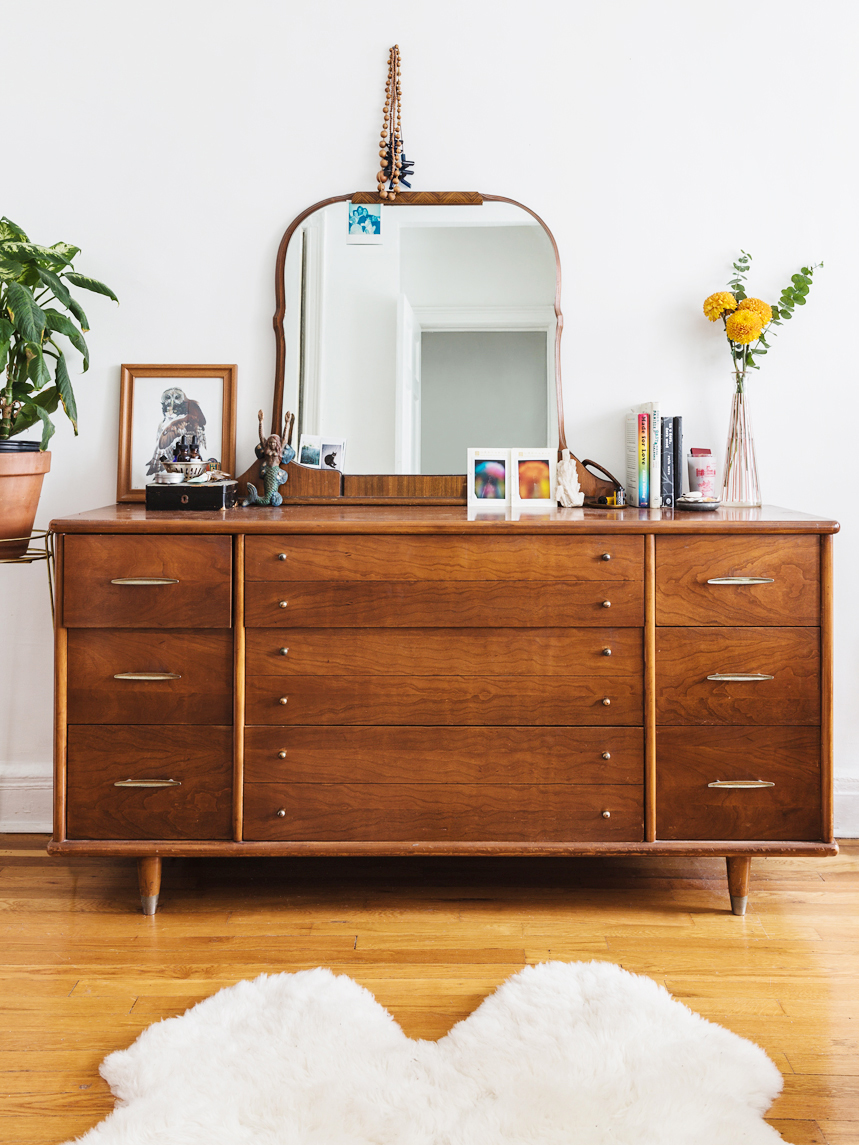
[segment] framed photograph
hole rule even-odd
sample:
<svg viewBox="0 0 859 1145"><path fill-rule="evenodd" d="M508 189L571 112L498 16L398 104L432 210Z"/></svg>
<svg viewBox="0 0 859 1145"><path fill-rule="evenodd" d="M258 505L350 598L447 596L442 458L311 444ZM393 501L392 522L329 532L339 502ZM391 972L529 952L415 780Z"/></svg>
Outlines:
<svg viewBox="0 0 859 1145"><path fill-rule="evenodd" d="M172 451L184 435L189 443L195 436L201 458L218 460L221 470L231 474L235 472L236 365L122 365L121 378L117 502L145 501L145 486L162 469L161 455L172 458Z"/></svg>
<svg viewBox="0 0 859 1145"><path fill-rule="evenodd" d="M550 508L556 505L557 450L549 448L515 448L510 450L511 486L511 504L523 508Z"/></svg>
<svg viewBox="0 0 859 1145"><path fill-rule="evenodd" d="M510 503L510 452L507 448L475 447L468 449L467 498L469 505L479 505L483 508L504 510Z"/></svg>
<svg viewBox="0 0 859 1145"><path fill-rule="evenodd" d="M301 434L299 449L297 460L299 464L308 467L319 468L321 459L322 439L319 435Z"/></svg>
<svg viewBox="0 0 859 1145"><path fill-rule="evenodd" d="M381 244L383 240L381 204L353 204L350 200L347 204L348 214L348 224L347 243L363 245L372 244Z"/></svg>
<svg viewBox="0 0 859 1145"><path fill-rule="evenodd" d="M346 443L345 439L334 440L326 439L323 435L320 458L320 469L335 469L344 473L344 467Z"/></svg>

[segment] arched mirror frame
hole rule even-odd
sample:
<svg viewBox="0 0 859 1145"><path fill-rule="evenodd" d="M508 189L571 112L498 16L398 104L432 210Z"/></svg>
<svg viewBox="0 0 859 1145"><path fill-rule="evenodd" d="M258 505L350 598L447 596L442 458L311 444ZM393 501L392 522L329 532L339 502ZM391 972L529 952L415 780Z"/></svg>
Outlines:
<svg viewBox="0 0 859 1145"><path fill-rule="evenodd" d="M531 215L546 233L555 256L556 274L554 309L556 320L554 364L559 450L567 449L563 404L560 351L563 322L561 307L561 268L558 247L551 230L536 212L509 197L475 192L403 192L394 201L384 200L375 192L357 192L327 198L312 205L296 216L283 234L277 253L275 276L276 307L273 319L276 343L275 377L271 432L280 432L283 426L286 349L284 322L286 307L285 264L289 242L296 231L309 216L331 204L348 201L361 204L444 206L481 205L485 202L508 203ZM365 502L417 501L425 503L463 503L465 499L465 474L452 477L429 475L341 475L335 472L309 469L294 462L289 465L290 481L282 490L285 500L339 500L346 496L352 503ZM586 466L599 467L592 461L575 458L580 485L588 501L613 492L615 483L595 476ZM254 481L256 465L242 479Z"/></svg>

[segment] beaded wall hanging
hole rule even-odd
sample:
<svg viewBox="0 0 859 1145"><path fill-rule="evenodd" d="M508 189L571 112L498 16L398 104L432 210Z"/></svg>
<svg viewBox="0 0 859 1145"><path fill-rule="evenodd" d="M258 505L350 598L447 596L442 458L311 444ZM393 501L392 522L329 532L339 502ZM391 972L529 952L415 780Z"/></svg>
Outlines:
<svg viewBox="0 0 859 1145"><path fill-rule="evenodd" d="M394 45L389 52L388 68L379 155L382 162L377 177L379 195L381 199L394 200L401 186L411 188L407 178L412 174L414 163L405 157L401 127L401 88L400 53L398 45Z"/></svg>

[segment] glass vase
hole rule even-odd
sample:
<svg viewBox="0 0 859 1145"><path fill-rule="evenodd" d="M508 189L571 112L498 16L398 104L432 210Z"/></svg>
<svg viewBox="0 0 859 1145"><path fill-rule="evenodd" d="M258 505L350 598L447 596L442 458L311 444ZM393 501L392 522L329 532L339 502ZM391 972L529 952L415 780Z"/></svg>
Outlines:
<svg viewBox="0 0 859 1145"><path fill-rule="evenodd" d="M725 455L721 500L726 507L760 507L761 501L752 428L743 379L735 378L736 386L733 398Z"/></svg>

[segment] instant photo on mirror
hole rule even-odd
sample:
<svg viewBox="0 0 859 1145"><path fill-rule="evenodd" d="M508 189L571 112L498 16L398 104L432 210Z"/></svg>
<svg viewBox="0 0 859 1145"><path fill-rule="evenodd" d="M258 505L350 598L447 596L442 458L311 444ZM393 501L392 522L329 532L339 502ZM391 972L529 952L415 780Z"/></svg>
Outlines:
<svg viewBox="0 0 859 1145"><path fill-rule="evenodd" d="M467 449L468 462L467 481L468 503L490 509L497 508L503 510L510 504L510 461L509 450L505 448L475 447Z"/></svg>

